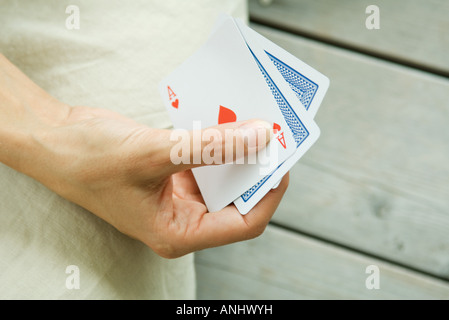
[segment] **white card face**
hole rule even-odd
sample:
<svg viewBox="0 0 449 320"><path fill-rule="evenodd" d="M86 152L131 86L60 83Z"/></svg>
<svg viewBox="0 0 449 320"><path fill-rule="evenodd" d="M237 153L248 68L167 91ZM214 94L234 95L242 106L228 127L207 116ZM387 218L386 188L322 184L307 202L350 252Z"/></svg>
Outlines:
<svg viewBox="0 0 449 320"><path fill-rule="evenodd" d="M181 128L190 130L194 129L194 121L200 121L202 129L222 123L222 115L228 123L230 118L237 121L259 118L275 124L281 128L266 148L270 153L262 152L258 154L258 164L230 164L197 168L192 170L209 211L218 211L230 203L288 158L297 152L297 144L290 129L285 120L275 96L265 80L262 73L233 20L229 19L224 21L218 26L205 45L160 83L160 92L175 128ZM268 167L259 164L268 162ZM263 166L264 172L260 170Z"/></svg>
<svg viewBox="0 0 449 320"><path fill-rule="evenodd" d="M329 79L305 64L284 50L280 48L245 25L241 21L237 21L237 24L248 45L258 58L286 99L289 103L293 113L299 116L296 122L291 125L295 137L299 144L297 149L293 156L288 159L283 163L273 172L262 179L239 197L234 202L241 214L246 214L273 188L277 187L282 178L310 147L315 142L319 135L319 129L311 126L307 119L315 115L329 85ZM305 131L310 132L311 138L301 141ZM302 74L288 65L292 65L296 68L300 69L304 74ZM317 83L308 82L308 77L313 78ZM288 64L278 57L286 57ZM287 114L288 121L292 122L292 118ZM320 98L318 102L314 102L316 98ZM307 90L314 90L314 92L308 92Z"/></svg>

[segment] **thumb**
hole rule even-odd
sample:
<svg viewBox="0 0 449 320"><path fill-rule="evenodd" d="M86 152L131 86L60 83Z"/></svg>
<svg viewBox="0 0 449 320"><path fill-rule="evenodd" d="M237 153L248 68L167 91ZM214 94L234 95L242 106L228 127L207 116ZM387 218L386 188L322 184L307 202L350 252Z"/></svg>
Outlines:
<svg viewBox="0 0 449 320"><path fill-rule="evenodd" d="M272 125L265 121L257 119L223 124L205 129L195 129L191 131L180 129L175 129L170 131L168 156L172 164L171 169L172 173L182 171L196 167L207 165L216 165L230 163L241 160L248 155L254 155L266 146L270 140L272 135Z"/></svg>

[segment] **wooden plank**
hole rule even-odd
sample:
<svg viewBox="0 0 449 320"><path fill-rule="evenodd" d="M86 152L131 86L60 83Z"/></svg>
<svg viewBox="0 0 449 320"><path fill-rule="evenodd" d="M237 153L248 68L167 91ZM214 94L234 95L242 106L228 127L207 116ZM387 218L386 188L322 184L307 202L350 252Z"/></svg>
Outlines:
<svg viewBox="0 0 449 320"><path fill-rule="evenodd" d="M449 60L447 52L449 51L449 2L444 0L378 0L374 2L367 0L342 0L338 1L330 0L274 0L270 6L261 6L257 0L249 0L249 9L251 18L260 21L283 27L299 33L309 35L377 54L388 56L413 64L418 64L430 69L441 70L449 75ZM379 7L380 15L380 30L368 30L364 24L369 14L365 13L366 7L374 3Z"/></svg>
<svg viewBox="0 0 449 320"><path fill-rule="evenodd" d="M449 279L449 81L442 78L304 39L267 28L252 26L258 31L330 77L330 89L316 117L317 123L321 129L321 135L318 141L291 171L290 187L273 220L280 224L406 265Z"/></svg>
<svg viewBox="0 0 449 320"><path fill-rule="evenodd" d="M197 273L198 299L449 299L449 286L447 282L435 279L374 259L280 229L269 225L261 237L248 241L198 252L195 257ZM368 289L365 284L371 273L366 273L366 268L371 265L379 267L379 289Z"/></svg>

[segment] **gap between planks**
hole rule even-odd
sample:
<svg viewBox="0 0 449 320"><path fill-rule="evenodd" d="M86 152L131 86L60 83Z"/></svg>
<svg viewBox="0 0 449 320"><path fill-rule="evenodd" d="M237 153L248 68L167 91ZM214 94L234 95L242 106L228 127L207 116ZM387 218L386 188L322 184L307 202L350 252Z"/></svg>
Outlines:
<svg viewBox="0 0 449 320"><path fill-rule="evenodd" d="M269 225L280 229L290 233L300 235L317 241L327 245L335 247L363 256L367 258L378 260L385 263L401 268L409 270L417 274L447 283L449 286L449 279L445 278L429 272L427 272L421 269L415 268L409 265L392 260L379 255L373 254L351 246L336 242L326 238L318 236L318 235L301 230L296 227L292 227L288 226L281 222L270 221Z"/></svg>
<svg viewBox="0 0 449 320"><path fill-rule="evenodd" d="M355 52L370 57L386 61L410 68L425 72L437 76L449 79L449 71L442 70L434 67L424 65L405 58L397 57L377 51L372 50L363 47L327 37L318 35L304 30L300 30L296 28L290 27L274 22L263 19L250 15L250 23L256 25L267 27L296 36L323 43L333 47Z"/></svg>

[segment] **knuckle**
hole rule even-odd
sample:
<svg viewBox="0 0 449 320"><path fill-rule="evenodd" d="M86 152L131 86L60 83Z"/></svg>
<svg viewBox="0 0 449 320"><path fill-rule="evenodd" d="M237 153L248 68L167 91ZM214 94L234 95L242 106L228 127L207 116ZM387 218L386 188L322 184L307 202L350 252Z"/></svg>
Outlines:
<svg viewBox="0 0 449 320"><path fill-rule="evenodd" d="M221 155L222 160L224 161L225 157L225 151L223 147L224 143L224 140L222 136L218 134L214 134L212 138L203 142L204 144L203 150L207 150L209 154L214 155Z"/></svg>
<svg viewBox="0 0 449 320"><path fill-rule="evenodd" d="M180 254L176 248L172 245L168 243L164 243L160 244L151 246L151 249L158 255L164 258L169 259L174 259L179 257L183 254Z"/></svg>
<svg viewBox="0 0 449 320"><path fill-rule="evenodd" d="M188 253L188 252L184 247L180 245L180 242L175 239L168 237L160 237L156 243L147 243L147 246L151 248L156 254L164 258L169 259L173 259L178 258Z"/></svg>
<svg viewBox="0 0 449 320"><path fill-rule="evenodd" d="M251 226L249 233L249 238L251 239L256 238L262 235L266 228L268 224L269 223L258 223Z"/></svg>

